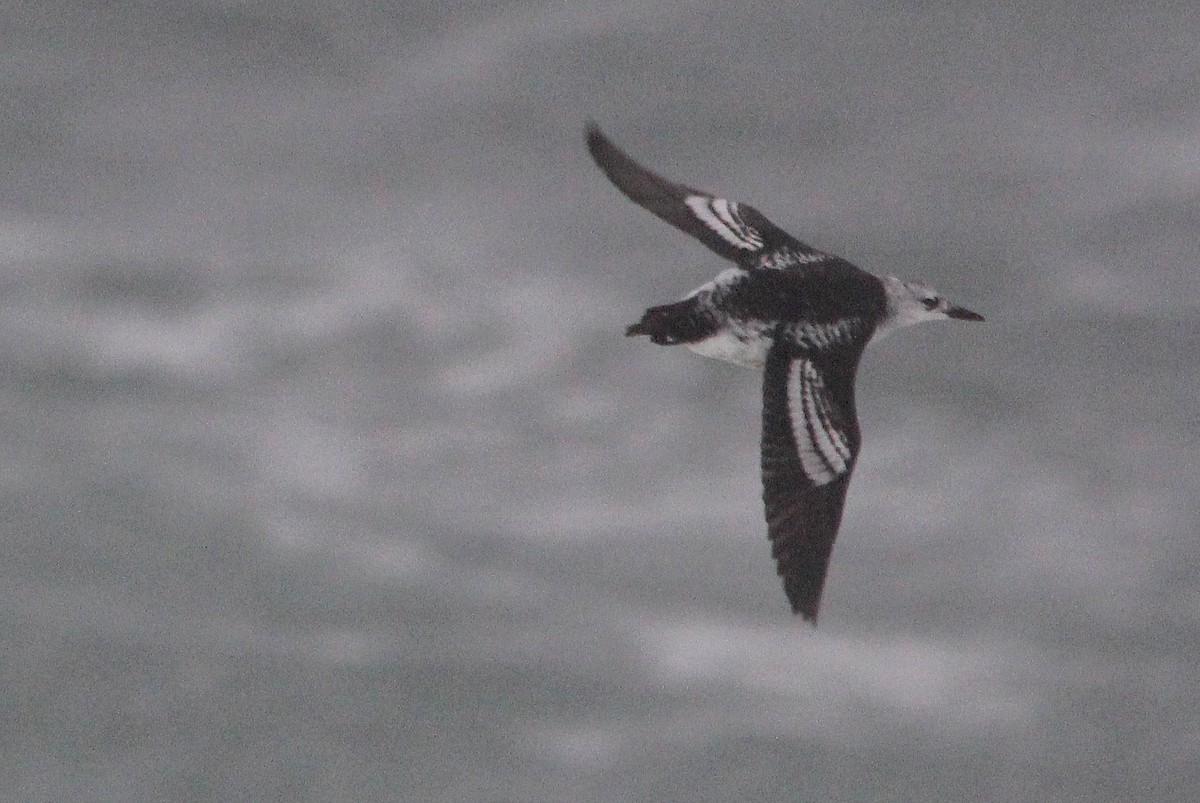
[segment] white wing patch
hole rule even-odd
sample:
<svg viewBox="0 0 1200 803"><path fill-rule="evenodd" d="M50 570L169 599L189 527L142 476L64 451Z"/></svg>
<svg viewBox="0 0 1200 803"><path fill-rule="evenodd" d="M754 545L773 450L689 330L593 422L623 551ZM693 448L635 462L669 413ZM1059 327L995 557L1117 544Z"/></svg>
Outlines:
<svg viewBox="0 0 1200 803"><path fill-rule="evenodd" d="M744 222L740 216L738 204L721 198L714 198L702 195L691 195L684 199L685 204L689 207L699 220L723 239L735 247L751 251L757 251L763 247L764 242L759 232Z"/></svg>
<svg viewBox="0 0 1200 803"><path fill-rule="evenodd" d="M851 335L854 319L848 318L835 323L825 324L802 323L794 325L792 330L795 341L799 344L821 349L845 340Z"/></svg>
<svg viewBox="0 0 1200 803"><path fill-rule="evenodd" d="M719 293L745 280L747 275L746 270L739 268L728 268L723 270L712 280L690 292L684 299L688 299L703 295L711 296L715 293Z"/></svg>
<svg viewBox="0 0 1200 803"><path fill-rule="evenodd" d="M781 270L798 266L822 262L830 259L828 255L820 252L810 251L800 251L793 248L781 248L762 255L756 266L760 268Z"/></svg>
<svg viewBox="0 0 1200 803"><path fill-rule="evenodd" d="M850 471L853 456L847 437L833 421L835 411L826 391L824 382L811 361L802 358L791 361L787 380L787 395L792 432L804 473L816 485L825 485Z"/></svg>

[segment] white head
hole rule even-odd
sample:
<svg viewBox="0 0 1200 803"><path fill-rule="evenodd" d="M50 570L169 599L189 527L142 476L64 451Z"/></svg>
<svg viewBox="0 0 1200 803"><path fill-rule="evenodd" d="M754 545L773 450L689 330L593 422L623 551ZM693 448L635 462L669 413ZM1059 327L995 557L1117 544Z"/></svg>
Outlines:
<svg viewBox="0 0 1200 803"><path fill-rule="evenodd" d="M918 323L951 319L971 321L984 321L983 316L952 303L931 287L917 282L906 282L894 277L889 276L883 279L887 298L887 315L878 325L873 339L877 340L891 331Z"/></svg>

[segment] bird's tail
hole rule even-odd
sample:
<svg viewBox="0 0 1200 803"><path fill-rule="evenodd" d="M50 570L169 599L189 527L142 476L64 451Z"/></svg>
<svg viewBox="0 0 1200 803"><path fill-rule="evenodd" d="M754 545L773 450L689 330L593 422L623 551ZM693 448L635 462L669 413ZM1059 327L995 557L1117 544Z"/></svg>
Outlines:
<svg viewBox="0 0 1200 803"><path fill-rule="evenodd" d="M700 340L712 334L713 324L698 307L694 299L686 299L675 303L653 307L647 310L640 321L629 326L626 331L626 336L647 335L655 344L664 345L693 342Z"/></svg>

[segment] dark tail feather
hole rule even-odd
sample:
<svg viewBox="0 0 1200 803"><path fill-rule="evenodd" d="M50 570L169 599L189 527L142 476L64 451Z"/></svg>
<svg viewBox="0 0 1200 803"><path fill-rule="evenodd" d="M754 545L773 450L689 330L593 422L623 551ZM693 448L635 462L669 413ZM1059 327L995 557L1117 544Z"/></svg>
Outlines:
<svg viewBox="0 0 1200 803"><path fill-rule="evenodd" d="M626 336L646 335L655 343L661 345L670 345L697 341L712 334L714 324L698 309L694 298L648 309L639 322L629 326L626 331Z"/></svg>
<svg viewBox="0 0 1200 803"><path fill-rule="evenodd" d="M651 335L651 331L644 321L628 326L625 333L628 336Z"/></svg>

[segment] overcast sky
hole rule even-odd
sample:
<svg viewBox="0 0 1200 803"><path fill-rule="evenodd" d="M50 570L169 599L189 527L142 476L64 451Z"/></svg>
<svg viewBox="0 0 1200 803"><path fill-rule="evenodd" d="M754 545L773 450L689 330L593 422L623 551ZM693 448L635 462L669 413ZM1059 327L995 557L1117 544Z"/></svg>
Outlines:
<svg viewBox="0 0 1200 803"><path fill-rule="evenodd" d="M1193 3L961 4L811 2L781 5L619 2L454 4L126 3L81 15L74 4L25 4L3 12L0 96L0 313L5 584L6 784L23 799L795 800L800 799L1194 800L1200 785L1198 497L1200 137L1200 11ZM659 173L754 205L795 235L877 273L926 280L989 320L982 327L922 326L874 347L861 366L858 403L865 438L816 631L791 618L770 560L758 480L759 376L620 335L645 307L678 298L725 267L714 255L625 200L588 161L581 134L588 118Z"/></svg>

